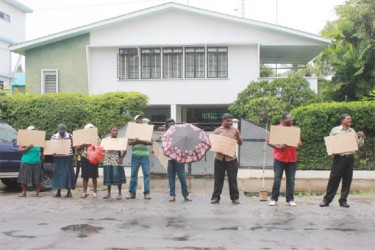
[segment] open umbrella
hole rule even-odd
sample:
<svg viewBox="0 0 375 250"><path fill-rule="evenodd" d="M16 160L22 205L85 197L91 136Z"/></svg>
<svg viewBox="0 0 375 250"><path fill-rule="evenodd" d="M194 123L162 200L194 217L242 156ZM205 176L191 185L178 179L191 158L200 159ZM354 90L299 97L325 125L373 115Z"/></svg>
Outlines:
<svg viewBox="0 0 375 250"><path fill-rule="evenodd" d="M205 154L209 150L211 146L209 139L204 131L191 124L183 124L175 125L171 126L161 138L162 142L162 147L165 155L174 160L180 163L185 163L199 161Z"/></svg>

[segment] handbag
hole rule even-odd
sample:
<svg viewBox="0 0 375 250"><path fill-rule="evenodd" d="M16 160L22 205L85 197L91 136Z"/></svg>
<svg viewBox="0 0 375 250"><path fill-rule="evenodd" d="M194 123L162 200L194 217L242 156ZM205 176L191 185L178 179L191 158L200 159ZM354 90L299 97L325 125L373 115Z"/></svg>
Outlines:
<svg viewBox="0 0 375 250"><path fill-rule="evenodd" d="M102 147L98 144L93 144L87 148L87 160L88 160L90 164L97 164L101 161L103 160L104 156L104 151L103 147Z"/></svg>

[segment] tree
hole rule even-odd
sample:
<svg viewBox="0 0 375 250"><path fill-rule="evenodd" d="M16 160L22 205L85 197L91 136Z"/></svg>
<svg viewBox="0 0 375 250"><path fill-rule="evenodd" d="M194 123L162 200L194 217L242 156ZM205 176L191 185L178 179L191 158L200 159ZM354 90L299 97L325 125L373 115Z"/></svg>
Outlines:
<svg viewBox="0 0 375 250"><path fill-rule="evenodd" d="M365 96L368 96L375 87L375 0L349 0L343 5L337 8L336 12L339 17L337 21L328 22L321 33L322 36L332 38L333 42L320 54L316 61L325 71L326 74L333 74L332 81L334 92L333 99L337 101L344 101L359 100Z"/></svg>
<svg viewBox="0 0 375 250"><path fill-rule="evenodd" d="M316 94L310 89L309 84L304 78L299 75L294 75L287 78L278 78L270 82L269 81L251 82L246 89L239 93L236 101L230 105L229 110L236 116L245 118L253 123L260 124L276 123L280 118L281 113L287 112L296 107L315 102L317 98Z"/></svg>

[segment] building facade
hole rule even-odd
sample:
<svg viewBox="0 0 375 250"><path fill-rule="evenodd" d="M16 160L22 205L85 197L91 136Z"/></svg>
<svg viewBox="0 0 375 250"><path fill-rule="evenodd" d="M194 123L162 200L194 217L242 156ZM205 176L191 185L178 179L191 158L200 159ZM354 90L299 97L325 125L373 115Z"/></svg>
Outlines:
<svg viewBox="0 0 375 250"><path fill-rule="evenodd" d="M228 106L250 82L259 80L260 65L270 63L291 63L306 64L331 42L327 39L315 35L275 25L173 3L168 3L55 34L31 41L12 46L12 51L26 55L26 78L30 92L36 93L57 92L76 92L92 95L113 91L136 91L148 96L150 106L145 112L152 122L163 121L171 116L178 122L217 122L223 112L227 112Z"/></svg>

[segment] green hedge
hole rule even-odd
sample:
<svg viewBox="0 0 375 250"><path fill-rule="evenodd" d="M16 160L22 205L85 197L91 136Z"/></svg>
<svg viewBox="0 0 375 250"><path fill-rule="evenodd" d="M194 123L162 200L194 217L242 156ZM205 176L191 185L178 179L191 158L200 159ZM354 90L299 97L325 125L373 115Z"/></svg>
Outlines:
<svg viewBox="0 0 375 250"><path fill-rule="evenodd" d="M109 133L109 129L112 124L122 127L128 121L136 114L141 113L143 109L147 106L148 99L145 95L134 92L114 92L90 97L73 93L50 93L42 95L20 94L10 96L0 95L0 114L7 117L6 122L17 129L24 129L31 124L41 130L46 130L48 139L55 132L58 124L63 123L67 125L69 132L77 129L81 129L89 122L94 124L98 129L100 134L105 134Z"/></svg>
<svg viewBox="0 0 375 250"><path fill-rule="evenodd" d="M296 108L291 111L295 119L296 124L301 128L301 135L303 142L303 146L298 150L299 160L299 169L330 169L332 162L332 157L327 156L326 150L324 142L324 137L329 135L332 128L339 125L339 114L348 113L352 116L352 127L357 131L363 131L366 136L365 144L356 155L355 168L363 170L375 170L375 101L370 102L329 103L318 103Z"/></svg>

